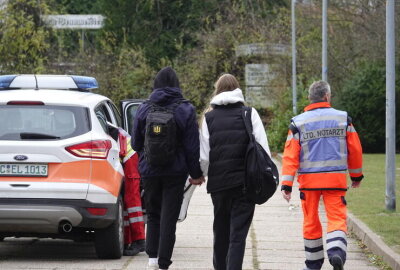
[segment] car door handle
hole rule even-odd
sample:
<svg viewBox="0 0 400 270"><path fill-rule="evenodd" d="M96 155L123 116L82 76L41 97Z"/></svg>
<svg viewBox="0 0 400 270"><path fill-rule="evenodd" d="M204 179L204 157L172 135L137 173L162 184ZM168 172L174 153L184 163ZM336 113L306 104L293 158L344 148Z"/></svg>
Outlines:
<svg viewBox="0 0 400 270"><path fill-rule="evenodd" d="M18 188L26 188L30 186L30 184L10 184L10 186Z"/></svg>

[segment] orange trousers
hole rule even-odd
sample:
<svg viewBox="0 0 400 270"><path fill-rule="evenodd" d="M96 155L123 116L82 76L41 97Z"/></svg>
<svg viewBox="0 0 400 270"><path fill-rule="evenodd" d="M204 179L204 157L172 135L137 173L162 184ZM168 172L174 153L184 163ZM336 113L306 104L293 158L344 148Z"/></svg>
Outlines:
<svg viewBox="0 0 400 270"><path fill-rule="evenodd" d="M322 242L323 231L319 216L319 206L320 198L322 197L327 217L327 228L326 245L328 258L337 255L341 257L344 263L346 259L347 245L347 225L346 221L347 215L347 210L345 198L345 191L335 190L301 190L300 196L301 200L304 218L303 227L303 232L306 257L306 261L307 269L321 269L324 259L323 240Z"/></svg>
<svg viewBox="0 0 400 270"><path fill-rule="evenodd" d="M339 230L347 233L347 222L346 224L347 212L346 203L344 198L346 191L330 190L301 190L301 199L304 218L303 231L304 238L309 239L314 239L321 238L323 233L318 210L321 196L322 196L328 221L327 228L327 233Z"/></svg>

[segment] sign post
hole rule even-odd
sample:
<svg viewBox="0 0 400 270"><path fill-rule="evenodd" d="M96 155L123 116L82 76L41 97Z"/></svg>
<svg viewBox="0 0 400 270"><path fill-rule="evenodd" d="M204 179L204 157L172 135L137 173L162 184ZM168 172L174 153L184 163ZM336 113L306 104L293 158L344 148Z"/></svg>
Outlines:
<svg viewBox="0 0 400 270"><path fill-rule="evenodd" d="M396 178L395 153L396 149L395 118L395 0L387 0L386 5L386 199L385 201L387 210L396 210L396 205L395 182Z"/></svg>
<svg viewBox="0 0 400 270"><path fill-rule="evenodd" d="M327 82L328 80L328 59L327 55L328 45L327 22L327 18L328 0L323 0L322 15L322 80Z"/></svg>
<svg viewBox="0 0 400 270"><path fill-rule="evenodd" d="M84 48L85 29L101 29L104 25L104 19L106 18L101 15L97 14L87 15L77 15L68 14L64 15L46 15L42 16L43 21L49 26L56 29L82 29L81 36L81 51L83 54Z"/></svg>
<svg viewBox="0 0 400 270"><path fill-rule="evenodd" d="M246 93L246 101L253 106L262 107L272 107L275 97L276 99L274 91L279 87L274 80L277 76L274 72L274 64L269 64L266 63L262 64L246 64L245 69ZM240 57L244 56L249 57L255 56L268 57L286 57L290 56L290 46L286 44L274 43L252 43L248 44L242 44L236 47L236 56ZM273 61L270 58L269 61Z"/></svg>
<svg viewBox="0 0 400 270"><path fill-rule="evenodd" d="M289 46L285 44L262 43L261 43L253 43L249 44L243 44L236 47L236 55L237 57L244 56L255 56L259 55L263 56L268 55L280 55L284 56L289 55Z"/></svg>
<svg viewBox="0 0 400 270"><path fill-rule="evenodd" d="M260 107L268 107L273 105L271 91L273 87L271 84L271 80L275 77L270 64L246 64L245 69L246 93L246 101L253 106Z"/></svg>
<svg viewBox="0 0 400 270"><path fill-rule="evenodd" d="M104 25L104 16L96 14L92 15L72 15L68 14L66 15L46 15L42 16L43 21L48 25L53 28L58 29L101 29Z"/></svg>
<svg viewBox="0 0 400 270"><path fill-rule="evenodd" d="M291 12L292 14L292 96L293 110L293 114L296 115L297 113L297 84L296 57L296 29L295 12L296 0L292 0Z"/></svg>

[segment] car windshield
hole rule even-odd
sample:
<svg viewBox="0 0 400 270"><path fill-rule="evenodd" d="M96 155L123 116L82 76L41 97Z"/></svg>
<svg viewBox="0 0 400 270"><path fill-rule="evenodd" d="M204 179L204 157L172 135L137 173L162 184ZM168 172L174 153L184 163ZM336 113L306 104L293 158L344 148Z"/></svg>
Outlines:
<svg viewBox="0 0 400 270"><path fill-rule="evenodd" d="M47 140L64 139L77 136L85 133L90 130L90 124L87 109L82 107L66 106L53 106L47 105L43 106L33 105L4 105L0 107L0 118L2 123L0 126L0 140Z"/></svg>

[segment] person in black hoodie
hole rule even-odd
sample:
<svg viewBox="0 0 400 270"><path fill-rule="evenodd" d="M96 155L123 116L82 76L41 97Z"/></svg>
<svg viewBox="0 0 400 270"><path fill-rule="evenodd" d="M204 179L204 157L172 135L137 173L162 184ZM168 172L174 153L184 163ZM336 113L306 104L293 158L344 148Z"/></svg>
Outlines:
<svg viewBox="0 0 400 270"><path fill-rule="evenodd" d="M132 148L139 152L139 168L145 191L145 201L147 217L146 252L149 257L148 269L166 269L170 266L173 249L175 242L176 223L178 218L183 197L184 186L189 173L193 182L199 184L205 181L199 164L199 133L195 109L193 105L183 99L177 75L171 67L165 67L158 72L154 81L154 86L148 102L143 103L138 109L134 122L132 136ZM177 128L177 139L179 143L174 157L167 166L155 166L150 164L146 158L146 154L144 150L146 127L146 120L153 103L166 108L175 107L174 116Z"/></svg>

